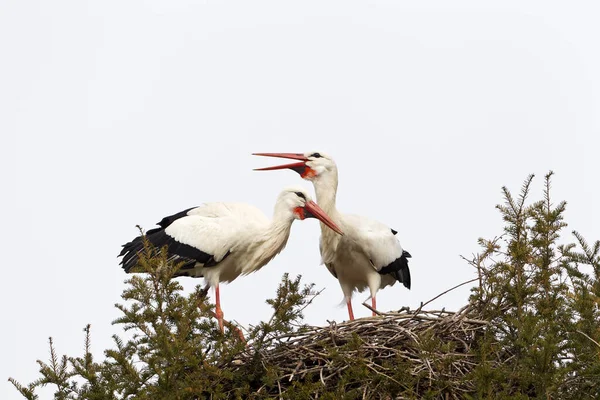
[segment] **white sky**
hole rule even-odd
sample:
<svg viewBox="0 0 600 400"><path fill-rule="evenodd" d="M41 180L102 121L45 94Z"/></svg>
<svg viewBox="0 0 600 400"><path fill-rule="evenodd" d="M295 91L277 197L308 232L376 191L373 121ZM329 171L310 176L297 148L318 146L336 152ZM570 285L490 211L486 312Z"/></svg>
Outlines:
<svg viewBox="0 0 600 400"><path fill-rule="evenodd" d="M600 238L600 191L598 185L600 130L600 27L596 2L497 2L463 1L399 2L315 1L293 2L108 1L37 1L2 0L0 10L0 116L3 225L0 231L2 247L0 361L0 399L19 398L6 379L9 375L25 383L37 377L36 359L48 359L47 338L53 336L60 354L81 355L84 325L91 322L95 353L111 346L112 322L119 314L112 304L119 302L125 277L116 257L121 245L136 235L136 223L148 229L162 217L206 201L232 200L253 203L270 215L277 193L289 183L312 187L290 171L255 173L252 169L278 162L250 156L252 152L281 151L289 152L324 151L336 158L340 171L339 210L375 217L396 229L404 247L411 252L412 291L397 285L379 292L378 307L383 310L414 307L475 274L459 257L477 251L476 238L501 234L502 222L493 206L501 201L500 189L503 184L517 192L528 173L537 173L535 196L539 196L543 174L554 169L554 198L568 200L567 222L591 241ZM301 275L326 290L306 313L308 323L347 319L339 285L319 262L317 221L295 223L287 249L264 269L222 288L224 316L248 325L267 317L269 308L263 301L272 296L283 271ZM467 286L436 301L430 307L456 309L465 304L469 292ZM360 304L366 292L355 299L356 316L370 315ZM181 280L188 290L201 281Z"/></svg>

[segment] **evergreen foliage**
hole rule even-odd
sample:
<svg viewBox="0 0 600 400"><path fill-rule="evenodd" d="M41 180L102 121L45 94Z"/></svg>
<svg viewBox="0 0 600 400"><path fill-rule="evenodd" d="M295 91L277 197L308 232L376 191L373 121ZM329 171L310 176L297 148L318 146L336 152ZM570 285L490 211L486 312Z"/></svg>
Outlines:
<svg viewBox="0 0 600 400"><path fill-rule="evenodd" d="M507 188L503 188L504 204L497 206L505 223L504 234L492 240L478 239L483 250L469 262L478 269L479 286L474 288L470 301L476 308L481 318L490 321L489 328L480 339L477 353L480 360L473 376L478 383L478 396L485 398L527 398L600 399L600 286L600 242L596 242L591 249L578 232L573 232L578 244L563 244L559 242L561 232L566 226L563 217L566 206L564 201L553 203L551 196L551 172L545 176L542 200L527 204L534 175L529 176L523 184L519 196L515 199Z"/></svg>
<svg viewBox="0 0 600 400"><path fill-rule="evenodd" d="M223 335L212 317L214 308L201 287L186 295L173 275L180 265L169 264L166 249L154 249L147 242L138 267L146 274L132 275L122 296L125 303L116 305L122 315L114 322L128 334L113 337L115 347L105 350L102 362L92 359L89 326L84 329L84 354L79 357L59 356L50 338L50 361L38 361L41 378L27 385L8 379L26 399L38 399L37 388L52 384L55 399L253 399L272 398L295 399L460 399L600 399L600 241L590 246L578 232L573 232L575 244L564 241L566 203L551 200L551 172L545 178L542 199L529 203L533 175L526 179L517 198L503 187L504 204L497 206L504 221L504 234L491 240L479 239L482 250L467 261L476 268L478 285L473 288L468 304L457 312L416 310L392 313L324 327L304 326L303 313L317 294L312 286L284 275L274 298L267 301L273 310L271 318L245 331L247 344L240 340L236 328L229 324Z"/></svg>
<svg viewBox="0 0 600 400"><path fill-rule="evenodd" d="M284 275L275 298L267 301L274 309L270 320L250 329L246 336L252 344L251 350L240 340L236 329L226 329L225 335L220 332L213 316L214 306L207 301L206 292L198 286L195 291L185 296L179 283L172 278L180 265L169 264L165 247L157 252L146 242L144 254L140 258L140 267L146 274L132 276L122 296L126 303L116 305L123 315L113 322L132 334L128 341L116 335L113 337L115 348L105 350L105 361L94 362L90 349L90 326L85 328L85 351L82 357L58 357L50 337L50 362L38 361L42 377L26 386L10 378L11 382L26 399L37 399L36 388L47 385L56 385L55 399L146 399L247 398L251 393L251 388L269 377L259 358L248 364L243 374L233 374L231 369L237 365L240 356L255 355L270 336L291 333L298 328L303 317L302 312L314 295L311 285L302 285L299 277L293 280Z"/></svg>

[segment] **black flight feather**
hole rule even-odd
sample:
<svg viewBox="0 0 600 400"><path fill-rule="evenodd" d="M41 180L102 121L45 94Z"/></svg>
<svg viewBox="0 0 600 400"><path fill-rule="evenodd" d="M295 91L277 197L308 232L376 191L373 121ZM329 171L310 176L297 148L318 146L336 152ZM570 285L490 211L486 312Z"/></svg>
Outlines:
<svg viewBox="0 0 600 400"><path fill-rule="evenodd" d="M215 259L214 256L192 246L179 242L165 232L165 229L175 221L188 215L187 213L193 208L188 209L164 218L158 224L161 228L155 228L146 232L146 237L153 246L159 249L166 246L169 256L179 262L185 262L176 275L183 276L189 275L188 271L193 269L197 263L201 264L205 267L210 267L218 264ZM139 260L139 254L143 249L143 240L142 236L138 236L130 242L126 243L118 257L123 257L120 263L127 273L132 272L132 268L136 266ZM227 252L223 259L224 259L231 253Z"/></svg>
<svg viewBox="0 0 600 400"><path fill-rule="evenodd" d="M400 282L402 282L405 287L409 289L411 288L411 279L410 272L408 264L408 258L413 257L407 251L403 251L402 255L391 263L384 267L379 270L379 274L391 274L394 278Z"/></svg>

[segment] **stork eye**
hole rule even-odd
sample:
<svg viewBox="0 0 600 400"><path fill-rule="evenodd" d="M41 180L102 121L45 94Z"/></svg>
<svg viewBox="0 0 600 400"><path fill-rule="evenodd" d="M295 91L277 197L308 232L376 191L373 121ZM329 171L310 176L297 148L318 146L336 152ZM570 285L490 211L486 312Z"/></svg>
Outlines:
<svg viewBox="0 0 600 400"><path fill-rule="evenodd" d="M301 192L295 192L296 195L301 198L305 200L306 200L306 199L305 195Z"/></svg>
<svg viewBox="0 0 600 400"><path fill-rule="evenodd" d="M319 154L321 153L315 153L311 154L311 157L315 158L319 158L323 157Z"/></svg>

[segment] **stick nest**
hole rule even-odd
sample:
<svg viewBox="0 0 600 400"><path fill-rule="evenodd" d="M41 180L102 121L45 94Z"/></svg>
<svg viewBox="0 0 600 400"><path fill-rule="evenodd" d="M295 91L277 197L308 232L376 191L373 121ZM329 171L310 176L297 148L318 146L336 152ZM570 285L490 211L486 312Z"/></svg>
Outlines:
<svg viewBox="0 0 600 400"><path fill-rule="evenodd" d="M265 369L272 372L274 381L257 388L259 393L285 397L286 392L296 382L300 384L312 382L315 399L322 393L340 392L341 387L346 394L353 390L363 392L358 398L393 398L402 398L407 395L412 398L427 394L436 398L461 398L464 393L474 393L475 388L469 376L476 365L472 350L476 337L481 334L489 322L479 319L467 306L456 312L442 311L400 311L338 324L333 322L324 327L303 327L294 333L266 339L259 351L250 347L246 357L233 361L241 368L258 359Z"/></svg>

